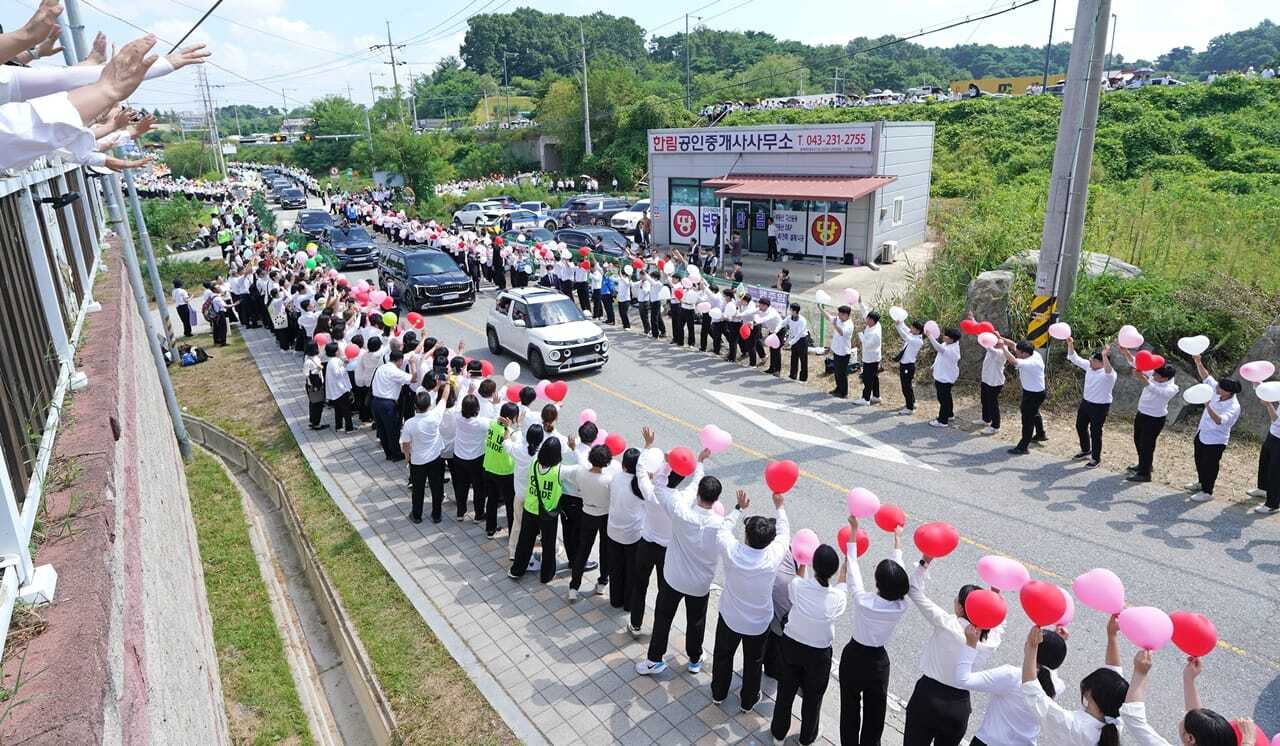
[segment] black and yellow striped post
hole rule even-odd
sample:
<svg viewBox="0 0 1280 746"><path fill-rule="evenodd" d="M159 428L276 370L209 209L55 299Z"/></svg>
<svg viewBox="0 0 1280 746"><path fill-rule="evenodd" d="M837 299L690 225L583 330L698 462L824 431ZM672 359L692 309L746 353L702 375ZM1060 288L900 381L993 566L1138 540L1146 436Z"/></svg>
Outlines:
<svg viewBox="0 0 1280 746"><path fill-rule="evenodd" d="M1049 326L1057 321L1057 298L1052 296L1035 295L1031 307L1031 319L1028 325L1026 338L1037 348L1043 348L1050 340Z"/></svg>

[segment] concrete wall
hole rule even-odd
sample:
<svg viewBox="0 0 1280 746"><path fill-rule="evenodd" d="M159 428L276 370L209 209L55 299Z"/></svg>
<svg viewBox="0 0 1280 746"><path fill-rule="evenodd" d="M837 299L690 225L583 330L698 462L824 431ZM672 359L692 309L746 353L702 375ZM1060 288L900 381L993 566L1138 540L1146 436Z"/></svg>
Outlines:
<svg viewBox="0 0 1280 746"><path fill-rule="evenodd" d="M182 465L138 312L128 291L116 246L94 290L103 310L90 317L78 356L80 369L88 375L89 387L74 394L55 448L55 459L74 466L75 479L48 496L45 525L58 528L39 552L39 562L52 564L61 575L54 603L40 611L49 626L26 646L24 668L29 677L21 686L19 699L0 728L0 742L7 744L224 744L230 742L194 525ZM9 677L17 666L5 666Z"/></svg>
<svg viewBox="0 0 1280 746"><path fill-rule="evenodd" d="M927 235L928 207L934 139L934 124L930 122L885 122L882 127L877 145L879 149L878 174L897 176L897 180L877 191L871 217L873 229L870 251L878 255L879 247L886 241L897 240L900 251L923 242ZM894 201L899 197L903 199L902 222L896 226L893 221Z"/></svg>

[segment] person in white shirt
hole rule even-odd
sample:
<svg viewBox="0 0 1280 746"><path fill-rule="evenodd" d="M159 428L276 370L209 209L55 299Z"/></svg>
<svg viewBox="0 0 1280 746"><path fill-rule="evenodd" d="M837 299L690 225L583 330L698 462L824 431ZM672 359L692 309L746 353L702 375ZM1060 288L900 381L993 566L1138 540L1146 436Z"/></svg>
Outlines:
<svg viewBox="0 0 1280 746"><path fill-rule="evenodd" d="M373 421L372 410L371 386L374 373L383 360L383 343L381 337L372 334L364 344L364 350L357 358L353 379L353 394L361 422L366 423Z"/></svg>
<svg viewBox="0 0 1280 746"><path fill-rule="evenodd" d="M854 405L865 406L875 404L880 402L879 376L882 342L882 329L879 322L880 316L878 312L864 310L864 328L859 334L862 367L860 376L863 384L863 390L861 398L854 401Z"/></svg>
<svg viewBox="0 0 1280 746"><path fill-rule="evenodd" d="M1011 746L1036 746L1040 728L1039 718L1023 693L1021 667L1010 664L998 666L975 673L972 669L981 632L970 623L965 630L967 648L962 652L956 666L955 678L960 688L990 695L983 717L969 746L992 746L996 744ZM1045 630L1037 652L1037 683L1051 699L1066 687L1055 672L1064 662L1067 651L1066 640L1055 631Z"/></svg>
<svg viewBox="0 0 1280 746"><path fill-rule="evenodd" d="M633 291L638 310L642 330L645 335L651 335L650 288L653 280L645 274L642 267L633 274Z"/></svg>
<svg viewBox="0 0 1280 746"><path fill-rule="evenodd" d="M308 340L314 339L316 326L321 314L314 310L315 303L309 299L303 299L299 304L301 311L298 320L298 324L303 333L303 339Z"/></svg>
<svg viewBox="0 0 1280 746"><path fill-rule="evenodd" d="M1069 362L1085 371L1082 399L1077 412L1076 429L1080 444L1080 451L1074 459L1089 459L1086 468L1096 468L1100 463L1102 451L1103 428L1113 399L1113 392L1118 376L1111 365L1109 356L1110 346L1105 344L1100 352L1094 353L1087 362L1075 352L1073 336L1067 338L1068 358Z"/></svg>
<svg viewBox="0 0 1280 746"><path fill-rule="evenodd" d="M654 272L652 277L656 280L650 285L650 326L654 338L659 338L665 336L667 332L666 325L662 311L664 301L668 303L669 309L673 298L671 290L666 280L662 279L658 272Z"/></svg>
<svg viewBox="0 0 1280 746"><path fill-rule="evenodd" d="M713 703L722 704L728 696L733 674L733 661L739 647L743 649L742 687L740 693L740 709L744 712L751 711L759 701L765 639L773 618L772 581L789 548L791 534L783 494L772 494L777 518L750 516L744 523L744 542L739 542L733 535L740 516L751 504L745 492L739 489L735 508L721 524L718 536L725 581L720 599L713 659L711 692Z"/></svg>
<svg viewBox="0 0 1280 746"><path fill-rule="evenodd" d="M1184 668L1183 677L1184 702L1186 710L1179 724L1180 745L1189 746L1250 746L1256 743L1257 729L1250 718L1241 718L1231 722L1215 711L1202 707L1195 682L1202 669L1201 659L1189 657ZM1149 651L1140 651L1135 655L1133 678L1129 685L1124 704L1120 708L1120 719L1128 741L1143 746L1172 746L1147 721L1145 705L1145 690L1154 655ZM1263 743L1256 746L1267 746Z"/></svg>
<svg viewBox="0 0 1280 746"><path fill-rule="evenodd" d="M396 408L398 398L402 387L412 381L417 371L411 365L409 370L402 369L404 358L404 351L393 347L386 362L377 367L371 379L371 409L376 425L376 431L386 459L395 462L405 459L400 447L400 433L403 422Z"/></svg>
<svg viewBox="0 0 1280 746"><path fill-rule="evenodd" d="M947 428L954 415L954 407L952 389L959 376L960 346L960 332L953 328L946 328L941 331L941 340L926 336L936 355L931 371L935 387L935 392L939 405L939 412L937 418L929 422L930 427Z"/></svg>
<svg viewBox="0 0 1280 746"><path fill-rule="evenodd" d="M964 630L968 622L964 605L970 593L980 589L974 585L965 585L960 588L950 612L940 607L925 595L924 588L932 558L922 558L912 577L908 596L932 627L932 632L923 649L920 663L921 675L908 702L903 740L906 746L958 746L966 732L971 709L969 692L959 687L955 677L957 661L966 646ZM983 631L977 646L978 659L982 660L999 648L1005 627L1002 623L993 629Z"/></svg>
<svg viewBox="0 0 1280 746"><path fill-rule="evenodd" d="M631 596L636 555L644 523L644 503L640 497L637 481L637 466L640 454L639 449L629 448L621 455L621 468L612 475L609 487L609 507L606 527L610 569L609 586L610 606L630 614Z"/></svg>
<svg viewBox="0 0 1280 746"><path fill-rule="evenodd" d="M1042 442L1047 440L1040 409L1046 398L1045 373L1045 366L1043 358L1031 343L1025 340L1017 342L1006 338L1002 338L1006 360L1017 368L1022 392L1020 402L1021 437L1016 446L1006 451L1012 455L1026 455L1031 442Z"/></svg>
<svg viewBox="0 0 1280 746"><path fill-rule="evenodd" d="M854 330L854 326L850 319L852 309L846 305L838 307L836 316L823 310L832 327L832 337L830 347L833 357L835 387L829 394L838 398L848 398L848 377L849 363L852 351L852 341Z"/></svg>
<svg viewBox="0 0 1280 746"><path fill-rule="evenodd" d="M1255 507L1254 512L1261 514L1274 514L1280 512L1280 415L1275 404L1261 400L1271 422L1259 455L1257 487L1248 491L1248 496L1265 499L1264 503Z"/></svg>
<svg viewBox="0 0 1280 746"><path fill-rule="evenodd" d="M619 316L619 321L623 329L630 329L630 309L633 299L633 286L632 274L635 270L629 265L624 268L623 273L613 277L614 295L617 305L617 312Z"/></svg>
<svg viewBox="0 0 1280 746"><path fill-rule="evenodd" d="M1154 371L1142 372L1133 367L1132 375L1143 385L1133 423L1133 438L1138 460L1136 464L1129 467L1127 481L1136 482L1150 482L1156 443L1166 423L1169 401L1179 393L1179 388L1175 381L1176 371L1171 365L1166 364ZM1134 365L1134 354L1122 347L1121 352L1128 359L1130 366Z"/></svg>
<svg viewBox="0 0 1280 746"><path fill-rule="evenodd" d="M973 423L983 425L982 435L995 435L1001 426L1000 396L1006 381L1005 371L1007 363L1003 343L999 342L984 352L980 374L981 421Z"/></svg>
<svg viewBox="0 0 1280 746"><path fill-rule="evenodd" d="M770 729L775 744L782 744L790 728L794 700L798 692L802 695L801 722L798 744L812 744L818 736L821 707L830 678L835 623L845 612L848 600L846 589L847 560L842 564L835 548L822 544L814 552L811 569L800 564L789 587L791 606L784 632L781 672Z"/></svg>
<svg viewBox="0 0 1280 746"><path fill-rule="evenodd" d="M192 332L194 310L190 305L190 294L185 288L182 280L176 278L173 282L172 300L176 308L176 312L182 324L184 337L192 337Z"/></svg>
<svg viewBox="0 0 1280 746"><path fill-rule="evenodd" d="M1239 382L1229 378L1218 381L1206 370L1200 355L1193 356L1199 377L1203 383L1215 388L1215 398L1205 405L1194 440L1194 457L1198 480L1184 488L1193 493L1191 499L1197 502L1206 502L1212 500L1222 456L1229 441L1231 432L1241 413L1241 408L1237 396L1243 388Z"/></svg>
<svg viewBox="0 0 1280 746"><path fill-rule="evenodd" d="M1108 629L1108 665L1093 671L1080 682L1079 689L1083 710L1068 710L1055 702L1048 694L1041 680L1039 656L1040 645L1044 635L1040 627L1032 626L1024 643L1021 694L1034 713L1039 727L1038 739L1044 742L1072 746L1119 746L1122 723L1122 709L1130 686L1118 666L1118 658L1113 658L1112 629L1115 625L1114 618Z"/></svg>
<svg viewBox="0 0 1280 746"><path fill-rule="evenodd" d="M762 347L763 341L771 335L778 334L783 328L784 320L779 310L774 308L767 298L760 298L763 305L759 305L756 320ZM766 372L771 375L780 376L781 372L781 349L783 341L780 337L778 347L768 347L768 366Z"/></svg>
<svg viewBox="0 0 1280 746"><path fill-rule="evenodd" d="M658 496L658 491L676 490L685 478L672 472L662 481L654 483L642 466L638 466L632 488L644 505L644 517L639 544L636 549L636 572L632 580L629 629L633 637L640 634L650 577L656 572L659 596L667 587L664 570L667 552L671 542L673 529L670 517ZM653 442L653 433L646 427L643 432L645 450L651 449Z"/></svg>
<svg viewBox="0 0 1280 746"><path fill-rule="evenodd" d="M778 240L778 229L772 217L767 219L766 233L767 239L767 261L779 261Z"/></svg>
<svg viewBox="0 0 1280 746"><path fill-rule="evenodd" d="M698 319L696 308L702 297L701 282L694 282L688 287L683 289L682 297L679 302L680 323L683 327L683 342L690 347L695 346L695 329Z"/></svg>
<svg viewBox="0 0 1280 746"><path fill-rule="evenodd" d="M409 478L411 497L410 519L414 523L421 523L426 487L429 483L431 494L431 521L440 524L444 491L445 462L442 457L443 445L440 429L448 398L447 383L440 382L434 392L425 390L417 392L415 403L416 415L405 423L401 436L401 448L409 462Z"/></svg>
<svg viewBox="0 0 1280 746"><path fill-rule="evenodd" d="M486 519L486 491L484 485L484 472L482 464L486 437L493 418L480 416L480 399L475 393L467 393L462 396L457 405L458 417L455 424L454 456L451 468L458 522L465 519L469 494L473 498L474 509L473 520L478 523Z"/></svg>
<svg viewBox="0 0 1280 746"><path fill-rule="evenodd" d="M914 411L915 405L914 379L919 351L924 344L923 325L919 320L912 320L909 325L903 322L895 322L895 328L903 344L902 348L894 359L898 363L900 384L904 399L904 408L897 413L903 415L911 415Z"/></svg>
<svg viewBox="0 0 1280 746"><path fill-rule="evenodd" d="M667 649L670 630L678 607L683 600L686 616L686 648L689 674L701 672L706 616L711 585L718 559L717 533L723 518L712 510L719 498L723 486L715 476L702 476L703 462L711 453L704 449L699 456L699 464L686 489L655 491L658 500L671 519L672 537L663 568L665 587L661 586L655 603L655 618L646 660L636 663L637 674L646 675L659 673L667 669L663 659ZM653 477L662 482L673 470L665 464ZM648 476L641 471L638 476L643 490Z"/></svg>
<svg viewBox="0 0 1280 746"><path fill-rule="evenodd" d="M790 354L789 379L803 382L807 381L808 373L808 349L810 342L810 334L806 319L800 314L801 306L797 303L791 303L789 309L790 313L783 325L783 343L788 347Z"/></svg>
<svg viewBox="0 0 1280 746"><path fill-rule="evenodd" d="M840 664L841 707L840 724L841 743L857 746L879 746L885 723L890 669L890 661L886 648L906 612L910 580L904 565L901 544L902 526L894 530L894 550L892 556L877 564L874 575L876 587L874 593L864 588L855 545L851 554L847 554L850 570L848 574L850 599L852 603L853 632L841 655ZM850 516L851 537L857 537L858 519Z"/></svg>
<svg viewBox="0 0 1280 746"><path fill-rule="evenodd" d="M325 362L318 347L314 341L307 341L305 349L305 357L303 371L305 382L305 390L308 398L309 408L309 429L314 430L328 429L328 425L321 422L326 399L325 369Z"/></svg>
<svg viewBox="0 0 1280 746"><path fill-rule="evenodd" d="M544 438L544 432L541 423L533 423L521 434L520 428L516 428L513 436L506 439L503 444L508 455L512 457L514 464L514 476L515 488L514 505L516 509L512 527L508 539L508 559L514 561L524 513L523 506L528 494L529 469ZM531 561L527 568L531 571L536 569Z"/></svg>
<svg viewBox="0 0 1280 746"><path fill-rule="evenodd" d="M325 376L326 400L334 412L334 432L341 430L347 432L354 431L351 413L352 409L351 380L346 371L346 363L340 355L340 347L338 342L330 341L325 348L326 361Z"/></svg>
<svg viewBox="0 0 1280 746"><path fill-rule="evenodd" d="M602 444L589 447L584 463L562 467L561 480L573 489L565 488L582 501L582 514L578 524L577 552L571 559L571 576L568 599L571 603L577 600L583 577L597 534L600 539L598 574L595 590L595 595L603 595L610 584L612 567L607 530L611 482L618 469L607 446Z"/></svg>

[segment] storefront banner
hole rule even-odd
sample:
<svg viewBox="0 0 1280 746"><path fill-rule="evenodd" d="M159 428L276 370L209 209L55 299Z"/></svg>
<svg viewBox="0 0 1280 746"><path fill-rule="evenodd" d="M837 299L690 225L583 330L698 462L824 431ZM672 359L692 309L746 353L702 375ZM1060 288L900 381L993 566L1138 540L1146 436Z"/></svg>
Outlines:
<svg viewBox="0 0 1280 746"><path fill-rule="evenodd" d="M708 207L704 206L700 208L700 228L699 241L702 246L707 247L716 246L716 242L718 234L717 225L721 219L719 207L715 206Z"/></svg>
<svg viewBox="0 0 1280 746"><path fill-rule="evenodd" d="M842 212L825 213L821 212L810 212L808 223L808 251L810 255L820 256L825 252L828 257L842 257L844 253L846 215Z"/></svg>
<svg viewBox="0 0 1280 746"><path fill-rule="evenodd" d="M695 206L673 205L671 209L671 244L687 245L691 243L693 237L699 229L699 208Z"/></svg>
<svg viewBox="0 0 1280 746"><path fill-rule="evenodd" d="M839 125L820 127L780 127L776 129L760 129L744 130L732 127L683 131L676 133L657 133L649 136L649 152L659 154L688 153L740 153L871 152L875 126L869 125Z"/></svg>
<svg viewBox="0 0 1280 746"><path fill-rule="evenodd" d="M804 255L806 246L806 211L775 210L772 214L777 231L778 245L780 250L788 253Z"/></svg>

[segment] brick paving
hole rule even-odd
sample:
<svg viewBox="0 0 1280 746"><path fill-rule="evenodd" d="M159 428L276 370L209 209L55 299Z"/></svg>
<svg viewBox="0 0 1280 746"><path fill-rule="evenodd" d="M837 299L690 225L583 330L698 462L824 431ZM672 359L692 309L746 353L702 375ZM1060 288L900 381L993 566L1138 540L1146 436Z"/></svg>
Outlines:
<svg viewBox="0 0 1280 746"><path fill-rule="evenodd" d="M645 656L657 583L651 583L644 632L637 640L626 629L626 616L608 605L607 597L586 594L572 606L566 602L567 576L560 576L544 587L533 573L516 582L508 578L506 531L486 540L482 524L456 521L448 506L442 524L413 524L408 518L407 469L403 463L387 463L368 425L351 434L309 430L299 354L281 351L263 330L243 330L246 342L313 470L435 632L519 737L527 742L556 744L616 742L631 745L656 744L773 743L768 729L775 683L766 676L762 701L751 714L737 711L738 675L726 703L718 707L710 701L711 655L719 593L713 587L702 673L688 674L683 652L667 653L668 671L653 678L636 675L633 664ZM838 742L839 686L834 676L824 702L820 745ZM684 651L684 613L677 613L668 651ZM789 744L799 730L797 701ZM886 743L899 738L892 728L886 730ZM451 486L446 486L446 502L452 501ZM592 588L589 575L583 589Z"/></svg>

